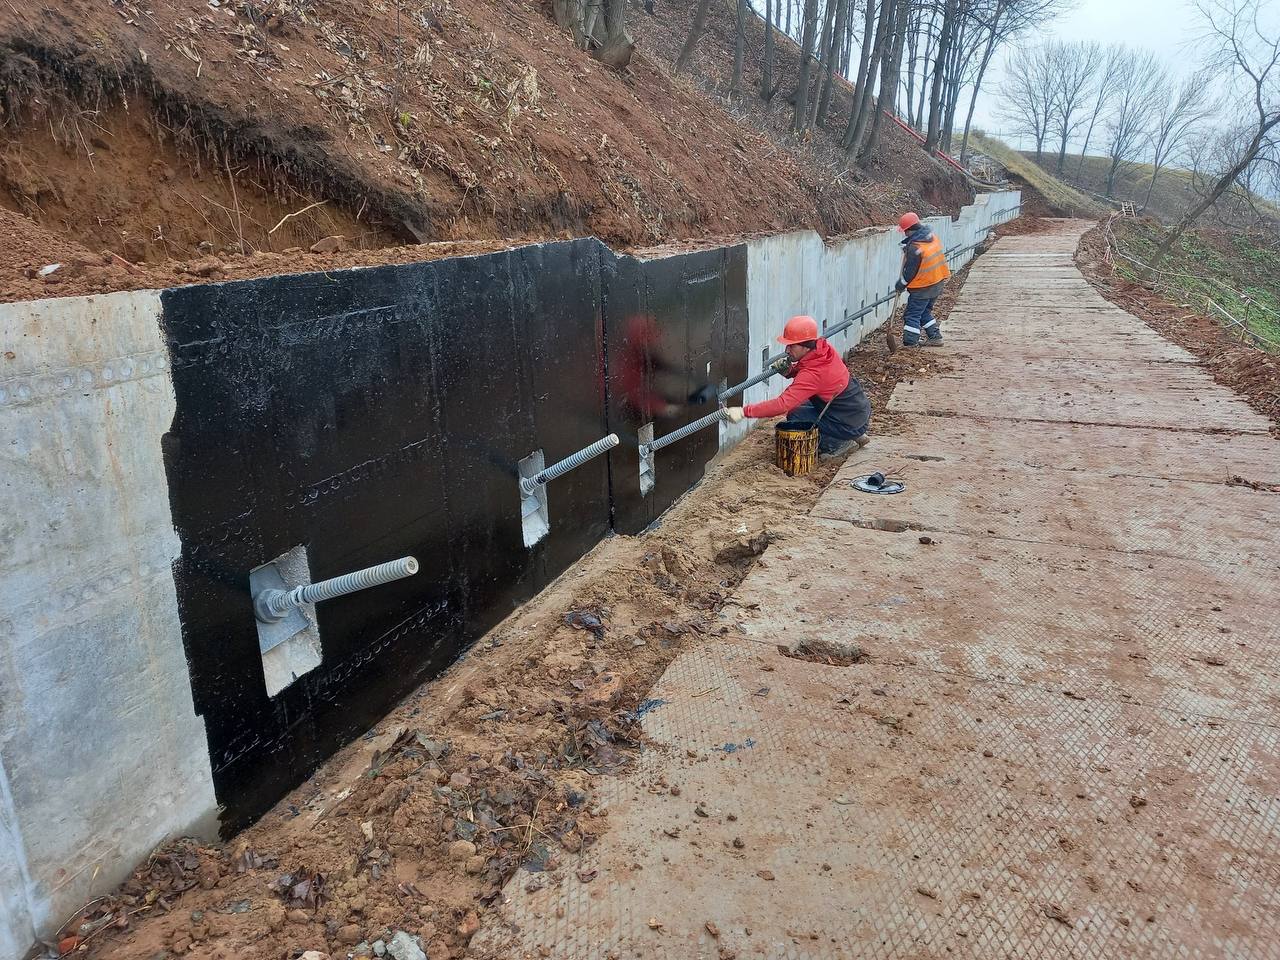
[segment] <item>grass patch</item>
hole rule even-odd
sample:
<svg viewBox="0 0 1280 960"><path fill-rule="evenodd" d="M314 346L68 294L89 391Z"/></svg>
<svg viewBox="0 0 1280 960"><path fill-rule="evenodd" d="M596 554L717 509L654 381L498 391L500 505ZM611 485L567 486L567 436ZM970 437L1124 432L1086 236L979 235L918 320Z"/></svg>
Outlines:
<svg viewBox="0 0 1280 960"><path fill-rule="evenodd" d="M999 140L981 133L973 133L969 139L975 150L989 156L1008 170L1010 174L1024 181L1042 195L1047 203L1057 212L1067 216L1094 218L1105 215L1107 209L1083 193L1058 179L1031 160Z"/></svg>
<svg viewBox="0 0 1280 960"><path fill-rule="evenodd" d="M1223 312L1245 324L1272 352L1280 352L1280 277L1273 268L1278 259L1277 240L1262 235L1206 230L1185 233L1160 268L1157 285L1174 300L1201 310L1225 323ZM1111 227L1119 252L1149 264L1164 233L1154 220L1115 220ZM1136 265L1117 257L1116 273L1133 282L1148 281Z"/></svg>

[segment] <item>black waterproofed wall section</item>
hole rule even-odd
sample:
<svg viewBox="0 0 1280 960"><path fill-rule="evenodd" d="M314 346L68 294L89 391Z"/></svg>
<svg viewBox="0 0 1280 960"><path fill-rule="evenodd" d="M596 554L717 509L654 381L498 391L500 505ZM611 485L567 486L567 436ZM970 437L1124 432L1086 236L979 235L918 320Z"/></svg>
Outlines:
<svg viewBox="0 0 1280 960"><path fill-rule="evenodd" d="M637 533L658 518L674 501L702 478L707 463L719 452L718 430L711 427L655 453L655 490L642 497L639 484L638 430L651 421L658 437L716 410L719 385L739 382L746 377L748 325L746 307L746 246L741 245L657 259L606 258L602 283L609 354L610 422L623 442L611 455L615 529L621 533Z"/></svg>
<svg viewBox="0 0 1280 960"><path fill-rule="evenodd" d="M172 509L183 550L174 573L196 708L204 719L225 833L246 826L344 744L373 725L407 692L451 663L466 646L538 591L609 532L640 531L699 479L719 445L714 426L658 453L657 489L640 497L635 430L650 419L662 434L715 409L715 389L746 376L746 247L740 246L652 260L617 257L595 239L531 246L480 257L175 289L163 294L165 332L170 346L178 411L164 443ZM422 565L414 577L317 606L323 661L273 698L267 696L249 590L249 570L306 544L313 581L410 554ZM529 550L522 537L516 463L540 447L548 465L616 430L623 445L548 485L550 535Z"/></svg>

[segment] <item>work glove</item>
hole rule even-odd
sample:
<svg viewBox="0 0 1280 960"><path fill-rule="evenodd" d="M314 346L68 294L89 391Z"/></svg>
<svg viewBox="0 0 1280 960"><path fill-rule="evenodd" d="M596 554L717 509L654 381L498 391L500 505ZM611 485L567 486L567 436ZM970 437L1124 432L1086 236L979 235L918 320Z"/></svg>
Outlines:
<svg viewBox="0 0 1280 960"><path fill-rule="evenodd" d="M736 424L742 422L745 418L743 407L730 407L726 409L727 420L732 423Z"/></svg>
<svg viewBox="0 0 1280 960"><path fill-rule="evenodd" d="M906 285L899 280L895 284L895 292L900 293L906 289Z"/></svg>
<svg viewBox="0 0 1280 960"><path fill-rule="evenodd" d="M773 361L770 365L776 372L785 376L792 366L792 361L790 356L785 354Z"/></svg>

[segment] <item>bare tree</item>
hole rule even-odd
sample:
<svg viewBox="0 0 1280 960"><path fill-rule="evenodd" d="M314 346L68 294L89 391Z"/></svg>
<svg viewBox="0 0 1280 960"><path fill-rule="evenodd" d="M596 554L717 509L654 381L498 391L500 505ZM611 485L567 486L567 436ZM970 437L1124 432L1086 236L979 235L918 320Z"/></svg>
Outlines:
<svg viewBox="0 0 1280 960"><path fill-rule="evenodd" d="M875 73L884 40L886 11L893 0L864 0L865 4L862 49L857 80L851 104L849 119L841 142L847 152L855 151L860 142L865 125ZM880 9L879 21L877 24L877 5Z"/></svg>
<svg viewBox="0 0 1280 960"><path fill-rule="evenodd" d="M1058 138L1058 152L1055 170L1059 178L1063 175L1068 144L1085 122L1083 111L1092 94L1092 86L1104 59L1103 49L1097 42L1050 42L1045 49L1054 78L1053 98L1050 107L1049 127Z"/></svg>
<svg viewBox="0 0 1280 960"><path fill-rule="evenodd" d="M835 78L840 68L840 53L841 41L847 33L847 24L851 5L849 0L837 0L836 7L835 24L824 59L824 79L821 96L815 107L814 124L820 126L825 125L835 83Z"/></svg>
<svg viewBox="0 0 1280 960"><path fill-rule="evenodd" d="M675 72L680 73L687 69L690 60L704 29L711 0L699 0L689 34L687 36L679 54L675 66Z"/></svg>
<svg viewBox="0 0 1280 960"><path fill-rule="evenodd" d="M1060 5L1058 0L988 0L988 2L976 5L972 14L978 22L981 46L966 115L960 153L962 161L967 154L968 143L977 101L989 67L997 50L1005 43L1032 24L1053 17Z"/></svg>
<svg viewBox="0 0 1280 960"><path fill-rule="evenodd" d="M777 90L773 83L773 68L775 52L774 21L776 15L777 5L783 0L766 0L764 47L764 53L761 71L761 84L760 95L768 104L776 94Z"/></svg>
<svg viewBox="0 0 1280 960"><path fill-rule="evenodd" d="M1076 173L1077 180L1081 176L1089 144L1098 121L1102 116L1116 92L1117 83L1125 55L1125 48L1117 43L1106 47L1094 87L1093 104L1082 147Z"/></svg>
<svg viewBox="0 0 1280 960"><path fill-rule="evenodd" d="M811 115L805 120L806 126L813 125L816 121L821 99L821 94L824 84L824 77L830 77L830 46L831 38L834 32L834 23L836 7L832 0L826 0L824 12L822 18L822 27L815 51L821 63L822 69L817 78L817 86L812 98Z"/></svg>
<svg viewBox="0 0 1280 960"><path fill-rule="evenodd" d="M1152 153L1152 173L1142 205L1144 211L1149 205L1158 176L1171 157L1181 150L1196 127L1207 119L1216 109L1210 95L1209 76L1198 74L1187 78L1171 95L1163 94L1158 104L1150 142Z"/></svg>
<svg viewBox="0 0 1280 960"><path fill-rule="evenodd" d="M731 92L737 94L741 92L745 47L745 34L748 0L736 0L736 13L734 63L731 81Z"/></svg>
<svg viewBox="0 0 1280 960"><path fill-rule="evenodd" d="M809 86L813 54L816 41L819 6L818 0L805 0L803 18L803 35L801 45L801 63L795 98L795 106L792 128L795 133L801 133L807 128Z"/></svg>
<svg viewBox="0 0 1280 960"><path fill-rule="evenodd" d="M1238 91L1245 95L1247 104L1242 111L1239 146L1234 159L1221 173L1206 194L1184 214L1161 242L1153 258L1152 267L1156 267L1186 230L1228 190L1259 157L1275 156L1280 118L1280 29L1275 28L1273 6L1263 7L1263 0L1202 0L1196 5L1205 26L1204 42L1208 45L1205 67L1220 74L1227 73Z"/></svg>
<svg viewBox="0 0 1280 960"><path fill-rule="evenodd" d="M1002 118L1012 124L1017 132L1027 134L1034 140L1036 161L1041 162L1048 133L1056 86L1055 78L1045 46L1019 47L1008 59L1005 70L1005 79L1001 89L1002 101L1000 111Z"/></svg>
<svg viewBox="0 0 1280 960"><path fill-rule="evenodd" d="M1136 159L1145 144L1159 106L1160 99L1169 81L1167 71L1151 51L1127 51L1121 63L1117 92L1112 111L1106 122L1108 167L1105 194L1109 199L1114 196L1116 178L1121 169Z"/></svg>
<svg viewBox="0 0 1280 960"><path fill-rule="evenodd" d="M943 107L942 95L947 63L959 24L962 0L945 0L943 10L941 31L938 43L938 51L931 83L929 120L923 148L931 154L937 149L941 138Z"/></svg>
<svg viewBox="0 0 1280 960"><path fill-rule="evenodd" d="M869 164L875 149L886 110L892 110L900 82L901 63L913 0L895 0L892 9L892 37L888 54L882 61L879 90L877 94L875 111L867 137L858 154L858 165L865 167Z"/></svg>

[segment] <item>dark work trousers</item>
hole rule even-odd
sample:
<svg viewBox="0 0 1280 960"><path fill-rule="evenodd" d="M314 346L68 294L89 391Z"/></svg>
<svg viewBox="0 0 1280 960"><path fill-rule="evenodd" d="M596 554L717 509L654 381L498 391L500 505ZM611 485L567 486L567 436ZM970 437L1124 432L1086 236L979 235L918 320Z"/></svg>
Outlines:
<svg viewBox="0 0 1280 960"><path fill-rule="evenodd" d="M932 308L936 297L921 296L913 292L909 292L903 320L903 344L908 347L919 343L922 329L931 340L941 340L942 336L940 329L932 314Z"/></svg>
<svg viewBox="0 0 1280 960"><path fill-rule="evenodd" d="M786 421L798 426L811 425L816 421L819 432L819 453L830 453L867 432L871 411L871 404L857 380L852 376L845 390L832 400L829 408L826 401L817 396L789 413Z"/></svg>

